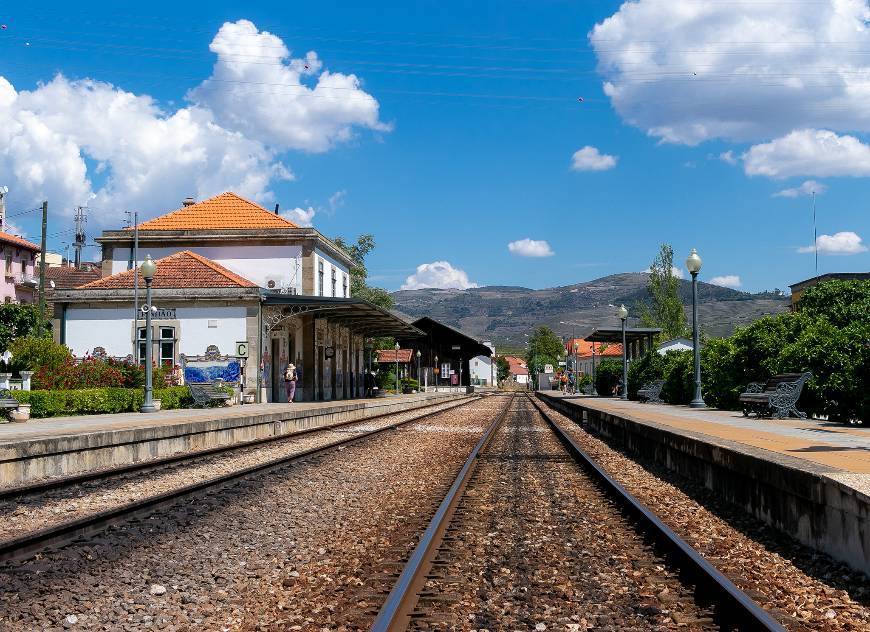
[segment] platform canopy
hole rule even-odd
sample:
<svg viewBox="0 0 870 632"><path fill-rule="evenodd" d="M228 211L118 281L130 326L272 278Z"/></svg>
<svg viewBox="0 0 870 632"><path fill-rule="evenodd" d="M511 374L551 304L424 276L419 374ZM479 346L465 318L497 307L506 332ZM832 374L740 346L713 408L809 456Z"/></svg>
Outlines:
<svg viewBox="0 0 870 632"><path fill-rule="evenodd" d="M355 334L371 337L388 336L406 338L418 338L424 335L422 331L386 310L362 299L352 298L305 296L262 291L263 306L278 307L282 315L301 315L310 314L316 318L327 318L332 322L351 329Z"/></svg>
<svg viewBox="0 0 870 632"><path fill-rule="evenodd" d="M622 328L596 328L588 335L583 339L589 342L622 344ZM635 342L644 340L649 341L663 330L659 328L626 328L626 342L630 345Z"/></svg>
<svg viewBox="0 0 870 632"><path fill-rule="evenodd" d="M471 337L456 329L429 317L423 317L412 322L413 326L421 330L429 337L431 342L436 342L438 346L445 346L458 353L454 355L469 358L480 356L490 357L492 353L491 349L476 339ZM448 357L443 352L441 358Z"/></svg>

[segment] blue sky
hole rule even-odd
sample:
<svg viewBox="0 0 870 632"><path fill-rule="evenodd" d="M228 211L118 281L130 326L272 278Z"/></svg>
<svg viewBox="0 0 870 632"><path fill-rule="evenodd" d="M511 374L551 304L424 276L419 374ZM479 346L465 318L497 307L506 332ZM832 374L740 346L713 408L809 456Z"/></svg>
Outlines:
<svg viewBox="0 0 870 632"><path fill-rule="evenodd" d="M556 286L647 267L662 241L673 244L680 263L694 246L706 261L701 277L753 291L785 286L813 275L813 243L810 190L816 190L821 272L870 270L868 202L870 110L866 110L867 13L860 3L721 3L644 0L629 7L617 2L498 2L267 3L208 3L208 9L154 1L146 13L113 4L2 3L0 15L0 168L0 184L9 185L8 211L15 226L34 240L38 235L37 213L23 213L49 198L53 247L68 243L73 207L90 206L89 232L122 225L125 210L138 209L144 218L173 209L185 195L207 195L229 188L280 208L329 236L373 233L379 245L368 266L375 282L391 289L422 284Z"/></svg>

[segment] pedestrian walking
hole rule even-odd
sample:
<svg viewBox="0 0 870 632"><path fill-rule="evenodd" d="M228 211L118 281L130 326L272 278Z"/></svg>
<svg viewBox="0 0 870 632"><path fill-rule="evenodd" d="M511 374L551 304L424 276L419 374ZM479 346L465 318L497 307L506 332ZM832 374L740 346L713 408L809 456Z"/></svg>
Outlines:
<svg viewBox="0 0 870 632"><path fill-rule="evenodd" d="M287 397L287 402L292 403L295 396L296 387L298 375L297 375L296 367L291 361L287 366L284 372L284 378L285 390Z"/></svg>

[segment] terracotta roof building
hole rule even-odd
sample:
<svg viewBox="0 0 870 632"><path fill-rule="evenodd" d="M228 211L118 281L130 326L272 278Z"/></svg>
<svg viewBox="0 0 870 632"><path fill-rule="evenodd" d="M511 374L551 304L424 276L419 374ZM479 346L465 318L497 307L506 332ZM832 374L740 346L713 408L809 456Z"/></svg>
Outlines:
<svg viewBox="0 0 870 632"><path fill-rule="evenodd" d="M100 279L102 275L99 267L89 267L78 269L72 266L63 265L57 266L46 267L46 284L49 290L56 289L68 289L75 288Z"/></svg>
<svg viewBox="0 0 870 632"><path fill-rule="evenodd" d="M0 292L5 303L20 303L31 304L36 302L38 294L38 280L35 276L36 256L40 249L37 245L20 237L4 232L0 232L0 249L2 249L3 277L0 281Z"/></svg>
<svg viewBox="0 0 870 632"><path fill-rule="evenodd" d="M181 208L156 218L138 224L139 230L187 230L299 228L296 224L232 192L226 192L219 195L200 202L195 202L190 198L184 202Z"/></svg>
<svg viewBox="0 0 870 632"><path fill-rule="evenodd" d="M257 288L257 285L218 264L190 251L183 251L156 261L157 270L152 282L152 289L215 288ZM79 288L83 290L108 289L134 289L134 270L128 270L83 285ZM138 269L139 277L138 284L140 288L145 288L145 281Z"/></svg>

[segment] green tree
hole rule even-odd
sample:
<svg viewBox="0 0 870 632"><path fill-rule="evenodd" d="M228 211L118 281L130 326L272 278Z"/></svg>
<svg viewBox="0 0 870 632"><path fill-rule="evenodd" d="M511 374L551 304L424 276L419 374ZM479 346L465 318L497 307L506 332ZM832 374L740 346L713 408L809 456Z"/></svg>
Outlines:
<svg viewBox="0 0 870 632"><path fill-rule="evenodd" d="M32 335L38 333L40 329L39 309L37 305L31 305L7 303L8 304L0 304L0 353L7 351L13 340L20 337Z"/></svg>
<svg viewBox="0 0 870 632"><path fill-rule="evenodd" d="M66 346L54 342L51 337L41 336L26 336L15 339L12 343L10 349L12 356L12 364L19 370L29 370L36 371L42 369L49 371L57 371L64 365L72 362L72 354Z"/></svg>
<svg viewBox="0 0 870 632"><path fill-rule="evenodd" d="M499 383L503 381L509 377L510 373L510 367L509 363L504 356L499 356L496 358L497 374L497 380Z"/></svg>
<svg viewBox="0 0 870 632"><path fill-rule="evenodd" d="M392 309L394 305L393 297L386 290L368 285L367 280L368 274L365 259L374 248L376 244L372 234L363 234L357 238L356 243L352 243L339 236L334 239L334 243L346 253L355 263L355 267L350 270L350 296L363 299L387 310Z"/></svg>
<svg viewBox="0 0 870 632"><path fill-rule="evenodd" d="M867 322L870 314L870 282L858 280L829 280L811 287L802 293L798 302L798 308L800 312L809 316L823 318L835 326L842 328L857 322Z"/></svg>
<svg viewBox="0 0 870 632"><path fill-rule="evenodd" d="M639 307L641 325L648 327L657 327L662 329L661 338L667 340L684 336L688 333L687 320L683 305L679 295L679 279L674 275L673 256L673 248L668 244L662 244L659 253L650 266L648 285L649 304L641 303Z"/></svg>
<svg viewBox="0 0 870 632"><path fill-rule="evenodd" d="M530 373L534 373L535 369L539 369L546 364L551 364L556 367L565 349L561 339L549 328L545 326L539 326L529 338L527 351L525 357L529 367Z"/></svg>

